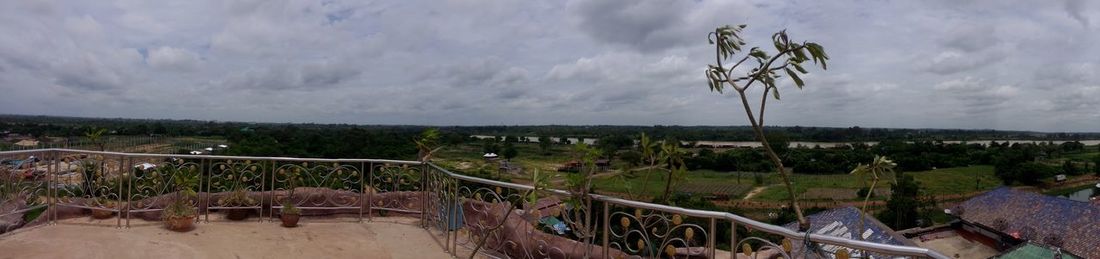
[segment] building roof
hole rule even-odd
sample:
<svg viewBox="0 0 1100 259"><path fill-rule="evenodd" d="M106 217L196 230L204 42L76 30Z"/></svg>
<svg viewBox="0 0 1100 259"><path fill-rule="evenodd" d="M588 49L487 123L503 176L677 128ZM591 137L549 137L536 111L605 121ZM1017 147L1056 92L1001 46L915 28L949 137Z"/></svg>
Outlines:
<svg viewBox="0 0 1100 259"><path fill-rule="evenodd" d="M1081 258L1070 254L1066 253L1057 248L1053 248L1046 246L1029 242L1022 244L1007 251L996 257L1000 259L1023 259L1046 258L1055 258L1055 255L1060 254L1062 259L1072 259Z"/></svg>
<svg viewBox="0 0 1100 259"><path fill-rule="evenodd" d="M25 139L15 143L15 145L22 146L37 146L39 143L39 141L35 140L27 139Z"/></svg>
<svg viewBox="0 0 1100 259"><path fill-rule="evenodd" d="M811 226L809 230L811 233L834 236L858 240L860 235L866 241L885 244L909 246L917 246L912 241L897 233L892 229L876 219L870 213L864 220L864 230L861 235L860 230L861 213L858 208L851 206L835 208L807 216L807 220L810 222ZM798 230L798 222L792 222L784 225L787 229ZM832 246L824 246L823 249L829 252L833 252L840 248Z"/></svg>
<svg viewBox="0 0 1100 259"><path fill-rule="evenodd" d="M970 199L952 209L952 214L967 222L981 225L1004 234L1037 243L1061 248L1066 251L1088 258L1100 258L1100 249L1096 249L1096 244L1100 244L1100 207L1094 204L1015 190L1006 187L1002 187Z"/></svg>

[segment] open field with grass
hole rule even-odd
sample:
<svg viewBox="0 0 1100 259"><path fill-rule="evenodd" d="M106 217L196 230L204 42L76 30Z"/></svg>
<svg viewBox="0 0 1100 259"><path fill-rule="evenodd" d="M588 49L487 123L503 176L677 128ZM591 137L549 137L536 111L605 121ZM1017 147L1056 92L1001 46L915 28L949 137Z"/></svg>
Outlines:
<svg viewBox="0 0 1100 259"><path fill-rule="evenodd" d="M1000 180L993 175L993 167L986 165L964 167L949 168L907 173L915 178L925 190L934 195L960 194L992 189L1001 185ZM797 194L802 195L803 199L832 199L823 195L807 195L808 191L821 189L835 192L844 189L850 190L853 194L866 185L863 180L854 175L843 174L839 175L817 175L795 174L792 178L792 185ZM785 200L788 195L786 190L782 185L778 175L770 174L766 182L769 186L761 193L751 198L755 200L769 200L774 201ZM876 190L888 190L895 176L887 175L880 180ZM871 199L885 199L885 192L876 191L877 197ZM822 193L822 191L812 191L811 194ZM833 197L844 197L839 194Z"/></svg>
<svg viewBox="0 0 1100 259"><path fill-rule="evenodd" d="M739 180L738 173L726 172L719 172L708 170L688 171L674 183L673 192L685 192L713 196L721 196L735 198L739 198L752 189L754 181L753 177L754 173L742 173ZM599 178L593 183L598 191L646 197L660 197L664 191L667 175L666 171L656 170L650 170Z"/></svg>

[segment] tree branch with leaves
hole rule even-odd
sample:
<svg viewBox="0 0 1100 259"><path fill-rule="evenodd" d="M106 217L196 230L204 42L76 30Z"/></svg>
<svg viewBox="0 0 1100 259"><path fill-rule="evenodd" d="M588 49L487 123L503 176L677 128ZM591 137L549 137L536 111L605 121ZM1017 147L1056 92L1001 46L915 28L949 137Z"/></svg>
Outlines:
<svg viewBox="0 0 1100 259"><path fill-rule="evenodd" d="M870 199L878 182L881 178L893 173L893 169L897 166L897 164L885 157L876 155L872 163L866 165L860 164L850 173L857 176L866 183L870 179L870 184L860 211L861 212L859 233L863 233L865 228L865 220L867 207ZM894 183L897 184L896 177ZM861 235L859 239L863 239Z"/></svg>
<svg viewBox="0 0 1100 259"><path fill-rule="evenodd" d="M746 55L742 50L746 43L740 34L746 25L731 26L727 25L718 28L708 34L708 42L715 46L715 64L710 64L705 72L710 90L723 95L727 87L737 93L755 135L762 145L770 159L774 163L789 194L790 204L795 211L801 231L809 228L809 223L805 218L791 184L790 176L780 158L769 144L764 131L764 117L769 94L778 101L780 98L778 80L784 76L790 77L797 88L802 89L806 83L798 76L809 72L802 66L806 61L810 61L824 69L829 58L821 45L811 42L797 42L790 39L785 30L779 31L771 36L776 53L773 57L760 47L751 47ZM748 96L753 88L763 89L759 109L753 110ZM729 65L731 60L738 60ZM747 63L750 59L754 62Z"/></svg>

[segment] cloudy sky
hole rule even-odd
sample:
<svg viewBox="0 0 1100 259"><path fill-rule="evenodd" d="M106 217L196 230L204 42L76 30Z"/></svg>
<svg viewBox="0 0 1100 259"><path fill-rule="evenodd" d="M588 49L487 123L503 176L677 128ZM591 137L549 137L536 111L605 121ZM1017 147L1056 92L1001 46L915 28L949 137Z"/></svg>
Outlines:
<svg viewBox="0 0 1100 259"><path fill-rule="evenodd" d="M820 42L832 57L829 70L811 69L804 91L784 82L781 102L769 102L768 121L778 125L931 128L980 128L1052 131L1100 131L1100 3L1083 0L1011 1L1002 0L948 1L654 1L341 1L213 1L195 0L173 1L0 1L0 113L278 122L356 123L360 124L511 125L517 124L746 125L738 99L709 92L702 72L715 53L705 34L722 24L748 24L746 35L750 45L770 46L770 34L785 28L794 39Z"/></svg>

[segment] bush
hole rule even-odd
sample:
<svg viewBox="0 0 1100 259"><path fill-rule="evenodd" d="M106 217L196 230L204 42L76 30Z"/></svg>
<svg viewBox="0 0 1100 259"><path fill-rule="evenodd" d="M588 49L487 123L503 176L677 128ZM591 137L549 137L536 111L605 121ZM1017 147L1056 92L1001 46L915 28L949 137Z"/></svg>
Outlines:
<svg viewBox="0 0 1100 259"><path fill-rule="evenodd" d="M871 190L867 187L864 187L857 190L856 195L861 198L867 197L867 196L870 191ZM873 198L873 193L872 196Z"/></svg>

